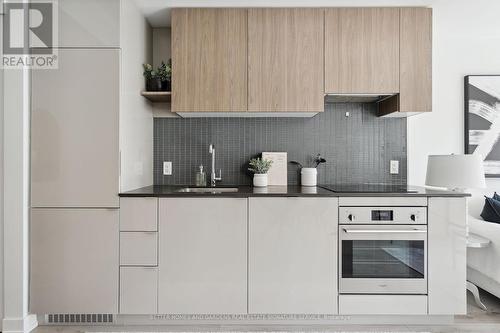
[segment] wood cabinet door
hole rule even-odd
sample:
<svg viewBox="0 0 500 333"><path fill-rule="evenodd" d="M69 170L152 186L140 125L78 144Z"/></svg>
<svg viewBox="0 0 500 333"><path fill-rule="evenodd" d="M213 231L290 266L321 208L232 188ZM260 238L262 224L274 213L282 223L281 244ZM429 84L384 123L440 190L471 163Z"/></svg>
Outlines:
<svg viewBox="0 0 500 333"><path fill-rule="evenodd" d="M331 8L325 10L325 89L327 93L358 94L390 94L399 92L399 8Z"/></svg>
<svg viewBox="0 0 500 333"><path fill-rule="evenodd" d="M31 207L119 207L119 123L120 49L59 49L58 70L38 70L32 72L31 150Z"/></svg>
<svg viewBox="0 0 500 333"><path fill-rule="evenodd" d="M248 276L249 314L338 314L337 301L337 260L338 253L337 248L338 198L249 198L249 261Z"/></svg>
<svg viewBox="0 0 500 333"><path fill-rule="evenodd" d="M400 92L399 111L407 113L424 112L432 111L432 9L428 8L401 8L401 35Z"/></svg>
<svg viewBox="0 0 500 333"><path fill-rule="evenodd" d="M179 8L172 10L172 88L172 112L247 112L247 9L235 9Z"/></svg>
<svg viewBox="0 0 500 333"><path fill-rule="evenodd" d="M30 297L30 312L39 314L60 313L118 313L118 287L119 273L118 269L119 251L119 209L31 209L31 244Z"/></svg>
<svg viewBox="0 0 500 333"><path fill-rule="evenodd" d="M324 111L324 84L323 80L324 66L324 13L322 9L309 9L305 8L283 9L256 8L248 10L248 110L252 112L319 112Z"/></svg>
<svg viewBox="0 0 500 333"><path fill-rule="evenodd" d="M160 241L159 274L159 313L168 314L247 314L247 200L243 198L161 198L159 216L160 222L159 229Z"/></svg>

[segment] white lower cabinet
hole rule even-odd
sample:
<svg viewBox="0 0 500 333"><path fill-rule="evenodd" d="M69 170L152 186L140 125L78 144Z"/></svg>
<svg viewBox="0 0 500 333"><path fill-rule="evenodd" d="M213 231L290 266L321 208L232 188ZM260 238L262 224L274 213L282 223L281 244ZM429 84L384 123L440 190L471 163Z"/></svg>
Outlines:
<svg viewBox="0 0 500 333"><path fill-rule="evenodd" d="M120 265L125 266L157 266L157 251L158 245L156 232L120 232Z"/></svg>
<svg viewBox="0 0 500 333"><path fill-rule="evenodd" d="M155 267L120 267L120 314L157 314L158 277L158 269Z"/></svg>
<svg viewBox="0 0 500 333"><path fill-rule="evenodd" d="M42 314L57 313L118 313L118 289L119 273L118 269L119 251L119 209L48 209L31 209L31 234L30 313Z"/></svg>
<svg viewBox="0 0 500 333"><path fill-rule="evenodd" d="M427 295L339 295L339 314L344 315L427 315Z"/></svg>
<svg viewBox="0 0 500 333"><path fill-rule="evenodd" d="M249 266L248 281L249 313L254 314L337 314L337 232L338 200L334 198L249 198Z"/></svg>
<svg viewBox="0 0 500 333"><path fill-rule="evenodd" d="M429 198L428 215L428 279L429 315L462 315L467 313L466 286L466 198Z"/></svg>
<svg viewBox="0 0 500 333"><path fill-rule="evenodd" d="M159 229L160 241L159 264L159 288L158 313L167 314L247 314L247 200L243 198L161 198L159 210Z"/></svg>

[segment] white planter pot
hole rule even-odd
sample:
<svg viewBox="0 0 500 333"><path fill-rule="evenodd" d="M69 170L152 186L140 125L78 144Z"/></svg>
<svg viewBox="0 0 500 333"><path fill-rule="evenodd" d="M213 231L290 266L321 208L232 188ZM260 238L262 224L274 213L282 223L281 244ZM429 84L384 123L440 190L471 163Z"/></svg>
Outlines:
<svg viewBox="0 0 500 333"><path fill-rule="evenodd" d="M254 187L264 187L268 186L268 174L254 174L253 181L253 183Z"/></svg>
<svg viewBox="0 0 500 333"><path fill-rule="evenodd" d="M302 186L316 186L317 184L317 169L315 168L302 168L301 171L301 182Z"/></svg>

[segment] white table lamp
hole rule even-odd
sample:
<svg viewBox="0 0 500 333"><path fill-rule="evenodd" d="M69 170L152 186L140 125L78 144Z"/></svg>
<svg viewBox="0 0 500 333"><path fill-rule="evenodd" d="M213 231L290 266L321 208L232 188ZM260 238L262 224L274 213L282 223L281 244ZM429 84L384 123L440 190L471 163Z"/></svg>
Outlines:
<svg viewBox="0 0 500 333"><path fill-rule="evenodd" d="M430 186L446 188L450 190L463 192L467 189L476 188L485 188L486 186L484 173L483 160L480 155L452 155L429 155L428 160L427 168L426 185Z"/></svg>

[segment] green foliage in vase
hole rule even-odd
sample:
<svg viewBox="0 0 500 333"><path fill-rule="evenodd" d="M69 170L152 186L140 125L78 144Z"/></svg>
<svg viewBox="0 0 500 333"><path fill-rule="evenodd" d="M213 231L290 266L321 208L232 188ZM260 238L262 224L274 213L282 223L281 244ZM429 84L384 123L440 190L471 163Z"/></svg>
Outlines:
<svg viewBox="0 0 500 333"><path fill-rule="evenodd" d="M251 166L247 169L256 174L266 174L269 170L273 162L274 161L260 158L254 158L249 161L249 166Z"/></svg>

